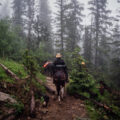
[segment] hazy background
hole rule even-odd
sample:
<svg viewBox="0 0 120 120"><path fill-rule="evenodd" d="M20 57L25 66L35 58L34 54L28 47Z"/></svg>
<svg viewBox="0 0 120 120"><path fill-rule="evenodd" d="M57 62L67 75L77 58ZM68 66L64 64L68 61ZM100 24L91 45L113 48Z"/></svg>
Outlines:
<svg viewBox="0 0 120 120"><path fill-rule="evenodd" d="M0 7L0 18L2 18L6 16L11 16L12 12L11 7L13 6L11 4L13 0L0 0L0 2L2 5ZM116 14L117 9L120 7L120 6L117 2L117 0L109 0L108 8L111 10L112 10L112 15L115 16ZM83 3L85 8L84 13L86 15L85 20L87 23L89 21L87 15L89 14L88 5L88 1L90 0L78 0L82 3ZM49 1L52 13L53 17L54 16L54 12L55 12L57 8L55 6L56 0L47 0ZM87 16L87 20L86 18Z"/></svg>

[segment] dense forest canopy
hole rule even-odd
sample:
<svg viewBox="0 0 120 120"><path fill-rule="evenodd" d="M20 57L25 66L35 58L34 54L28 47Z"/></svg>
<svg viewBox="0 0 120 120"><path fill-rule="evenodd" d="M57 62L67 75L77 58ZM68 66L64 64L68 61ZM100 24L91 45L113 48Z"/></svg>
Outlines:
<svg viewBox="0 0 120 120"><path fill-rule="evenodd" d="M64 60L68 68L69 75L71 81L68 90L71 94L83 95L87 99L92 98L92 101L92 102L97 103L96 101L107 101L106 104L110 104L113 111L109 111L114 114L114 113L119 114L119 109L115 106L120 103L112 103L107 99L109 95L108 94L103 97L98 91L95 87L99 87L99 83L108 86L106 89L110 92L111 88L115 90L120 90L120 0L87 0L84 2L81 0L54 0L54 2L50 0L6 0L2 0L0 3L0 60L12 60L19 63L23 63L29 76L31 81L37 75L36 71L40 68L39 72L44 73L42 68L43 64L47 61L53 61L55 57L56 53L61 53ZM104 115L109 114L105 111ZM93 99L95 96L96 102ZM110 101L112 98L110 95ZM84 63L82 66L82 61ZM109 119L112 120L112 117ZM114 120L118 120L117 118ZM35 64L38 63L39 65ZM100 106L100 104L97 105ZM107 118L104 119L107 120Z"/></svg>
<svg viewBox="0 0 120 120"><path fill-rule="evenodd" d="M94 69L101 73L108 82L116 81L119 87L119 80L115 78L117 78L119 74L119 70L115 67L117 63L119 66L120 52L120 24L119 20L120 20L119 14L120 8L118 7L114 8L110 6L113 1L101 0L88 0L87 4L82 3L82 1L76 0L57 0L53 3L48 0L28 0L30 1L24 0L13 0L10 2L1 2L0 9L1 7L1 19L0 23L1 29L0 39L1 39L0 43L1 49L0 53L1 57L6 57L14 59L19 59L23 52L26 48L33 51L37 56L41 57L42 61L49 59L58 52L61 52L66 61L70 61L66 59L71 57L66 56L71 52L77 47L80 46L81 49L80 54L85 58L87 65L90 69L94 71ZM119 0L115 2L119 7ZM2 12L6 6L6 12ZM10 8L7 6L13 6ZM9 11L13 11L10 14ZM52 5L52 7L49 6Z"/></svg>

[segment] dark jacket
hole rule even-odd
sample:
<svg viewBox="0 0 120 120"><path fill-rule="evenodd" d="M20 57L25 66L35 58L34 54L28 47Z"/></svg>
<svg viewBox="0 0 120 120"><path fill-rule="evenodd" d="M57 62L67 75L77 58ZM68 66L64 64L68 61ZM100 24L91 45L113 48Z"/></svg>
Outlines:
<svg viewBox="0 0 120 120"><path fill-rule="evenodd" d="M62 70L66 75L67 80L68 79L67 66L65 64L64 60L63 60L60 58L56 58L54 62L53 63L54 68L53 69L53 76L57 71Z"/></svg>

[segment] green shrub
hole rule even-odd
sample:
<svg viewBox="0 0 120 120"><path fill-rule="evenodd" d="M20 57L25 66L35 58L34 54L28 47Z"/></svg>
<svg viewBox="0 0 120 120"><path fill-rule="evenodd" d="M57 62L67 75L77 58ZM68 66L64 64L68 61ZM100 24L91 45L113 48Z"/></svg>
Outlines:
<svg viewBox="0 0 120 120"><path fill-rule="evenodd" d="M36 78L39 78L42 82L46 82L46 78L43 74L42 75L39 71L36 76L38 77Z"/></svg>
<svg viewBox="0 0 120 120"><path fill-rule="evenodd" d="M72 54L73 57L72 62L72 70L70 74L70 79L72 79L72 80L69 85L68 88L68 93L73 94L73 95L76 94L84 96L89 98L90 96L89 90L90 91L94 91L94 88L96 92L97 91L95 85L96 87L96 84L95 79L91 76L93 75L88 74L87 70L85 65L82 65L82 62L86 61L79 55L79 49L77 48Z"/></svg>
<svg viewBox="0 0 120 120"><path fill-rule="evenodd" d="M79 49L77 49L73 52L72 57L73 55L72 64L72 70L70 74L70 80L71 78L69 85L67 87L68 93L72 95L76 95L85 96L83 97L87 98L86 105L86 107L88 111L89 115L91 119L92 120L120 120L120 111L119 100L119 96L117 96L113 95L106 90L104 90L104 94L102 95L101 95L99 90L100 86L95 80L92 75L90 75L87 71L87 70L86 66L81 64L83 60L83 59L79 54ZM113 111L111 112L109 111L104 109L104 108L99 106L93 103L95 102L92 101L96 101L98 103L104 104L108 106Z"/></svg>
<svg viewBox="0 0 120 120"><path fill-rule="evenodd" d="M16 115L22 114L22 113L24 109L24 104L20 102L18 103L10 104L6 104L6 107L13 108L15 108L16 112L15 110Z"/></svg>
<svg viewBox="0 0 120 120"><path fill-rule="evenodd" d="M39 79L45 81L45 77L38 71L39 69L39 67L35 58L29 50L26 50L23 57L24 57L24 59L23 63L26 69L28 74L30 77L28 81L27 82L30 89L30 90L34 88L31 86L34 86L41 90L41 92L45 92L45 88L35 79L36 77L41 78Z"/></svg>

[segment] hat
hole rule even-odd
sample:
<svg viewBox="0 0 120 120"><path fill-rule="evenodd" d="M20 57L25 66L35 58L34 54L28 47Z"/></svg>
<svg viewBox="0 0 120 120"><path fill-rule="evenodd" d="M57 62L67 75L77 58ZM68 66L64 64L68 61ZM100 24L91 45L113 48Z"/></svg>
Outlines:
<svg viewBox="0 0 120 120"><path fill-rule="evenodd" d="M56 58L61 58L63 56L59 53L57 53L56 56Z"/></svg>
<svg viewBox="0 0 120 120"><path fill-rule="evenodd" d="M83 62L80 64L85 65L85 62Z"/></svg>

